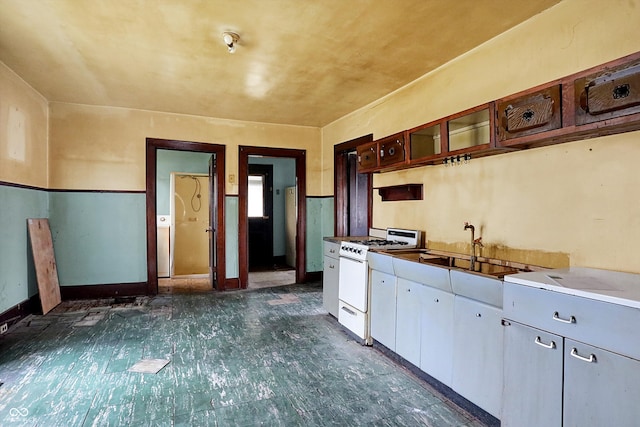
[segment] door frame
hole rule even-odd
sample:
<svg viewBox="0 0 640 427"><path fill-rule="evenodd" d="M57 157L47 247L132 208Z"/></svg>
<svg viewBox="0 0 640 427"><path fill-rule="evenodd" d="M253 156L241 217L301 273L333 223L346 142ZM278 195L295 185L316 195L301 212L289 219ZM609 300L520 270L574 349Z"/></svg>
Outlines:
<svg viewBox="0 0 640 427"><path fill-rule="evenodd" d="M224 213L225 209L225 152L226 146L218 144L151 138L146 138L146 215L147 261L147 295L154 295L158 294L157 261L157 233L156 228L157 224L156 189L157 149L198 152L216 154L218 190L217 194L218 208L217 216L218 228L220 232L216 233L216 269L218 290L226 290L225 233Z"/></svg>
<svg viewBox="0 0 640 427"><path fill-rule="evenodd" d="M297 198L298 202L296 228L296 283L303 283L307 281L306 266L306 150L247 146L239 146L239 164L238 179L239 201L239 274L240 288L245 289L248 284L248 206L247 202L248 190L248 172L249 156L280 157L295 159L296 181L298 192Z"/></svg>
<svg viewBox="0 0 640 427"><path fill-rule="evenodd" d="M373 141L373 133L338 144L334 145L334 196L335 200L334 217L334 236L347 236L349 227L348 224L348 203L349 203L347 191L348 184L346 171L348 162L347 157L349 152L353 151L360 145ZM372 178L370 173L368 174L368 198L367 221L367 228L371 228L372 222Z"/></svg>

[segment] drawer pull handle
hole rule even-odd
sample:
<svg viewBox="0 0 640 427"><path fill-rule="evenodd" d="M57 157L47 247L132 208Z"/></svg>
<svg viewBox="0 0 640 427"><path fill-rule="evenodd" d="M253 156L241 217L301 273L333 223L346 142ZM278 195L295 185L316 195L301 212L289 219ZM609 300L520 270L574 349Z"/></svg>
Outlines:
<svg viewBox="0 0 640 427"><path fill-rule="evenodd" d="M354 315L355 317L356 313L355 312L351 310L346 307L343 306L342 309L344 311L351 315Z"/></svg>
<svg viewBox="0 0 640 427"><path fill-rule="evenodd" d="M333 253L337 252L333 249L330 249L329 252L333 254Z"/></svg>
<svg viewBox="0 0 640 427"><path fill-rule="evenodd" d="M556 311L553 315L553 320L555 320L564 323L572 324L576 323L576 319L573 315L568 318L570 319L566 319L560 318L559 314L560 313Z"/></svg>
<svg viewBox="0 0 640 427"><path fill-rule="evenodd" d="M580 360L590 363L595 363L597 362L595 354L590 354L589 357L586 357L579 355L577 348L573 347L570 354L574 357Z"/></svg>
<svg viewBox="0 0 640 427"><path fill-rule="evenodd" d="M329 268L332 269L334 269L336 267L332 264L330 264Z"/></svg>
<svg viewBox="0 0 640 427"><path fill-rule="evenodd" d="M535 343L545 348L550 349L555 349L556 347L556 345L554 341L552 339L549 344L547 344L543 343L540 336L537 336L535 340Z"/></svg>

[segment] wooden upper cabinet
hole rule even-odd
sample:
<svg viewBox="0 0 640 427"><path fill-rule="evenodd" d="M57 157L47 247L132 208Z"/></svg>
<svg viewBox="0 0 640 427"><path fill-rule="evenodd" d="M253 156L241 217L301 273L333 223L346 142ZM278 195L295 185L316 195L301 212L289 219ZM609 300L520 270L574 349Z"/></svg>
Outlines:
<svg viewBox="0 0 640 427"><path fill-rule="evenodd" d="M450 165L469 161L475 158L512 151L632 131L640 130L640 51L622 58L529 89L398 133L358 147L358 172L390 171L410 167L439 164Z"/></svg>
<svg viewBox="0 0 640 427"><path fill-rule="evenodd" d="M498 140L503 141L560 128L562 123L561 86L557 84L534 92L508 97L497 101L497 107L496 111L497 117Z"/></svg>
<svg viewBox="0 0 640 427"><path fill-rule="evenodd" d="M598 72L576 79L574 85L576 101L575 103L576 125L583 125L633 114L640 113L640 58L630 62L604 69Z"/></svg>

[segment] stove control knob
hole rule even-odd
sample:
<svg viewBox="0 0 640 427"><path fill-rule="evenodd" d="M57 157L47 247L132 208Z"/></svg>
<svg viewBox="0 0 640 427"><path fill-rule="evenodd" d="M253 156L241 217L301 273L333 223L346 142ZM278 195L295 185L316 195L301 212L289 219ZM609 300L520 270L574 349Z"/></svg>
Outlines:
<svg viewBox="0 0 640 427"><path fill-rule="evenodd" d="M358 249L357 252L358 254L362 254L362 250L360 249Z"/></svg>

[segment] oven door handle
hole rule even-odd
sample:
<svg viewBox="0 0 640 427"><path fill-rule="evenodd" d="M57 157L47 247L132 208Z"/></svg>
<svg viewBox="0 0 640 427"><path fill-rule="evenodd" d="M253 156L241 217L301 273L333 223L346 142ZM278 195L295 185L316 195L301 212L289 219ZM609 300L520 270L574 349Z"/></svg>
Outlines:
<svg viewBox="0 0 640 427"><path fill-rule="evenodd" d="M357 313L344 306L342 306L341 309L349 314L353 316Z"/></svg>

